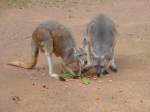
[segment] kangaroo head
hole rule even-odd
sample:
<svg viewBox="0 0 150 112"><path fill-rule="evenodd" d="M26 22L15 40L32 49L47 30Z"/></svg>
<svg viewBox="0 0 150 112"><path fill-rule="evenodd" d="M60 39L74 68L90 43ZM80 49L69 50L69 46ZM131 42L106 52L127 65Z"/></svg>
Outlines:
<svg viewBox="0 0 150 112"><path fill-rule="evenodd" d="M84 49L82 48L76 49L75 47L74 52L74 56L76 60L80 63L80 65L84 67L87 63L87 55Z"/></svg>
<svg viewBox="0 0 150 112"><path fill-rule="evenodd" d="M96 64L97 64L97 74L101 74L106 72L108 66L109 66L111 59L112 56L108 54L104 54L98 57L94 57L96 58L94 59Z"/></svg>

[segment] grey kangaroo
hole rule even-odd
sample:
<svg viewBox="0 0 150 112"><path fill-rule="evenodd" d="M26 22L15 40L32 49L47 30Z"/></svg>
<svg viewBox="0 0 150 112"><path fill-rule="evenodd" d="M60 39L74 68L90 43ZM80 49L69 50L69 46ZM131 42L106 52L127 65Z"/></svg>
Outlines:
<svg viewBox="0 0 150 112"><path fill-rule="evenodd" d="M63 25L57 22L53 21L48 21L39 25L35 30L32 35L31 45L32 49L32 56L30 63L26 63L19 61L14 61L7 64L11 65L16 66L28 69L31 69L36 65L39 52L39 50L45 53L46 56L48 61L49 71L49 75L54 78L63 81L65 81L65 79L61 76L57 74L53 71L53 65L52 54L54 53L57 57L61 57L63 60L63 64L62 62L63 67L65 70L70 72L75 75L75 74L72 70L68 65L73 63L76 62L79 66L79 74L81 71L81 67L83 67L86 62L86 56L82 56L87 53L83 53L84 50L76 48L76 44L74 39L72 35L68 29Z"/></svg>
<svg viewBox="0 0 150 112"><path fill-rule="evenodd" d="M90 67L94 66L97 68L97 72L96 72L99 77L100 75L101 74L108 74L108 69L109 67L112 71L117 72L117 68L115 63L114 54L114 49L116 41L116 35L117 31L114 23L111 19L103 14L101 14L92 18L92 19L87 25L86 31L84 32L83 41L84 48L87 54L87 68Z"/></svg>

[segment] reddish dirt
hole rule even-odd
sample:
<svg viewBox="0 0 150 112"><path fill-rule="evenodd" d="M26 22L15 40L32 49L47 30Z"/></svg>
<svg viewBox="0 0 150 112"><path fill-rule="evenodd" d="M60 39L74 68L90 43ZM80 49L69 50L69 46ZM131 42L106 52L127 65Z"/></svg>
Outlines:
<svg viewBox="0 0 150 112"><path fill-rule="evenodd" d="M56 7L50 8L25 8L21 9L13 8L5 8L0 11L0 53L1 51L0 60L0 112L150 112L150 52L149 48L150 42L150 0L115 0L115 2L107 1L103 3L99 3L94 0L80 0L79 3L74 6L61 8ZM107 76L103 76L97 79L91 79L91 84L87 85L82 84L80 79L76 79L65 82L58 81L48 76L48 69L46 59L43 54L40 55L38 64L34 70L27 70L10 66L6 63L13 60L30 60L30 37L34 29L41 22L50 19L59 21L70 28L75 36L79 47L81 44L82 33L85 28L85 24L88 22L89 18L100 13L104 13L112 17L115 21L119 32L116 50L116 59L118 67L118 73L111 73ZM60 72L60 67L59 59L54 58L56 71Z"/></svg>

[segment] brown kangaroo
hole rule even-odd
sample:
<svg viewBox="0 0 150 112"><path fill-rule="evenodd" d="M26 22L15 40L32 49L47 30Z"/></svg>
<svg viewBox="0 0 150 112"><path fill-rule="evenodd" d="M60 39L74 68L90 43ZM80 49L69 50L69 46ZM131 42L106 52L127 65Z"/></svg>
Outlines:
<svg viewBox="0 0 150 112"><path fill-rule="evenodd" d="M65 69L75 75L75 74L72 70L68 65L73 63L76 62L79 66L79 73L81 73L82 66L83 67L86 63L86 56L83 55L87 54L83 52L82 47L79 51L76 47L76 44L74 39L72 35L68 29L63 25L57 22L53 21L48 21L39 25L35 30L32 35L31 45L32 51L32 57L30 63L26 63L19 61L14 61L7 64L11 65L16 66L28 69L31 69L36 65L39 52L39 50L40 50L45 53L46 56L48 61L49 71L49 75L54 78L63 81L65 81L65 79L61 76L57 74L53 71L53 65L52 54L54 53L57 57L61 57L63 59L63 63L62 64Z"/></svg>

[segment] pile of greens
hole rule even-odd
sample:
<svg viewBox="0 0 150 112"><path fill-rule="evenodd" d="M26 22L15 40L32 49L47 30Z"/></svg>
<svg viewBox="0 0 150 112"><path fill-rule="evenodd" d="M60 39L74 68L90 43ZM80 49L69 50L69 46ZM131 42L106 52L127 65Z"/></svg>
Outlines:
<svg viewBox="0 0 150 112"><path fill-rule="evenodd" d="M91 83L91 81L87 78L83 76L85 75L81 74L79 77L81 80L83 84L87 85ZM64 77L67 81L69 79L73 79L74 77L74 75L69 72L65 72L64 75Z"/></svg>

